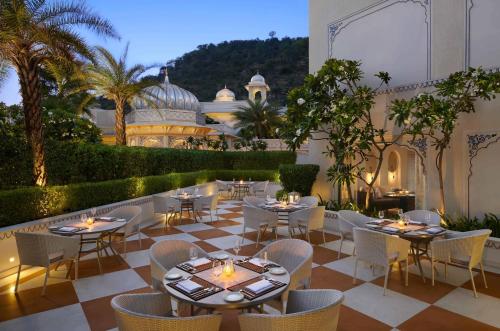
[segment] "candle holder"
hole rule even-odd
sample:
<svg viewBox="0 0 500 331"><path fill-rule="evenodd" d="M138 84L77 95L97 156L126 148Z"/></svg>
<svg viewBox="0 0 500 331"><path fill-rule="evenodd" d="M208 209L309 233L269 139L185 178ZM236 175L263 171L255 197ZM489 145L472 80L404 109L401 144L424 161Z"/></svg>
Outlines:
<svg viewBox="0 0 500 331"><path fill-rule="evenodd" d="M229 276L230 276L235 273L234 263L232 259L230 260L226 260L224 264L223 271L224 275Z"/></svg>
<svg viewBox="0 0 500 331"><path fill-rule="evenodd" d="M94 217L88 217L86 221L87 225L93 225L95 220Z"/></svg>

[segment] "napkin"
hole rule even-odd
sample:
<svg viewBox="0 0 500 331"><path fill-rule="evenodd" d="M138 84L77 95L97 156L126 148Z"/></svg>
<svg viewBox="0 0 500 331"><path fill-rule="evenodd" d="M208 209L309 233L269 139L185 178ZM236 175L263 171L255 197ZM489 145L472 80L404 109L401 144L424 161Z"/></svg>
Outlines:
<svg viewBox="0 0 500 331"><path fill-rule="evenodd" d="M71 226L64 226L60 228L59 227L58 231L63 232L75 232L80 230L80 228Z"/></svg>
<svg viewBox="0 0 500 331"><path fill-rule="evenodd" d="M99 217L95 219L98 221L111 222L117 221L118 219L114 217Z"/></svg>
<svg viewBox="0 0 500 331"><path fill-rule="evenodd" d="M445 231L445 230L440 227L432 227L428 229L427 228L427 233L431 234L435 234Z"/></svg>
<svg viewBox="0 0 500 331"><path fill-rule="evenodd" d="M381 229L388 232L392 232L395 233L400 231L399 229L392 227L391 227L386 226Z"/></svg>
<svg viewBox="0 0 500 331"><path fill-rule="evenodd" d="M210 260L204 257L197 259L187 262L187 264L193 267L197 267L211 262Z"/></svg>
<svg viewBox="0 0 500 331"><path fill-rule="evenodd" d="M265 261L263 261L259 258L253 258L249 260L249 262L257 266L262 267L264 262Z"/></svg>
<svg viewBox="0 0 500 331"><path fill-rule="evenodd" d="M409 224L418 225L424 225L427 223L416 221L411 221L410 219Z"/></svg>
<svg viewBox="0 0 500 331"><path fill-rule="evenodd" d="M368 222L366 223L371 224L379 224L384 222L387 220L381 219L373 219Z"/></svg>
<svg viewBox="0 0 500 331"><path fill-rule="evenodd" d="M203 288L203 286L199 285L199 284L192 281L188 279L189 280L184 280L182 281L177 283L177 286L185 291L189 293L193 293Z"/></svg>
<svg viewBox="0 0 500 331"><path fill-rule="evenodd" d="M267 280L265 279L249 285L245 287L254 293L258 294L269 289L273 287L274 285Z"/></svg>

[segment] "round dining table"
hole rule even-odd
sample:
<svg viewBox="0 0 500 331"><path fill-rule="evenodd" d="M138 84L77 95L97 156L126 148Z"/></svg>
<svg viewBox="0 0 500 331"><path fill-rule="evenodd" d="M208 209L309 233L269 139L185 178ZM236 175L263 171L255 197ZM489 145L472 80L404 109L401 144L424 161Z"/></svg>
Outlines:
<svg viewBox="0 0 500 331"><path fill-rule="evenodd" d="M196 194L178 193L180 194L172 195L171 198L181 201L181 219L183 210L185 210L190 214L192 213L194 221L198 223L198 219L194 209L194 201L203 197L204 196L200 194Z"/></svg>
<svg viewBox="0 0 500 331"><path fill-rule="evenodd" d="M250 187L251 187L256 183L252 181L234 181L232 182L228 182L227 185L233 187L233 191L232 198L241 200L242 198L250 193Z"/></svg>
<svg viewBox="0 0 500 331"><path fill-rule="evenodd" d="M211 284L215 287L222 290L199 300L195 300L191 297L169 285L173 281L169 280L165 277L163 283L169 294L178 300L199 308L207 309L209 312L232 309L246 309L250 310L263 304L279 296L287 289L290 282L290 274L283 268L286 272L281 275L276 275L272 274L268 271L261 274L234 263L234 273L230 275L223 273L217 276L212 268L193 274L182 269L177 266L169 270L166 275L173 274L178 274L182 276L182 279L194 279L195 276ZM240 301L236 302L229 302L224 299L228 294L240 292L236 291L231 291L230 288L257 278L280 282L287 285L275 289L251 300L244 298Z"/></svg>
<svg viewBox="0 0 500 331"><path fill-rule="evenodd" d="M273 212L277 213L280 221L288 222L289 214L296 211L302 210L308 208L308 206L303 204L293 203L282 204L282 203L275 201L268 202L266 202L259 205L260 208Z"/></svg>
<svg viewBox="0 0 500 331"><path fill-rule="evenodd" d="M82 254L96 252L99 271L102 275L101 255L101 251L103 251L109 256L106 250L108 247L114 255L118 255L111 245L111 235L126 225L126 219L106 218L105 217L100 221L98 216L92 225L79 221L77 222L67 223L61 226L59 225L50 226L49 230L51 233L63 236L80 236L80 246L79 257ZM91 248L87 249L83 247L87 244L92 244ZM109 238L106 242L105 238Z"/></svg>

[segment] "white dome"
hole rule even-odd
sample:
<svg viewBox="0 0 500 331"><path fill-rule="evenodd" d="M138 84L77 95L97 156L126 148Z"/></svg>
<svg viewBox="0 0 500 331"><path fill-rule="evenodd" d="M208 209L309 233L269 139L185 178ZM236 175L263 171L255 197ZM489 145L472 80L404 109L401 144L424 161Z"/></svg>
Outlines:
<svg viewBox="0 0 500 331"><path fill-rule="evenodd" d="M215 101L235 101L235 94L231 90L226 87L217 92Z"/></svg>
<svg viewBox="0 0 500 331"><path fill-rule="evenodd" d="M174 84L169 83L167 79L166 82L159 85L147 88L148 91L151 96L146 97L151 100L151 103L156 104L157 108L162 109L185 110L196 111L200 110L200 104L196 96L192 93ZM151 105L140 99L135 99L132 106L136 109L152 109Z"/></svg>
<svg viewBox="0 0 500 331"><path fill-rule="evenodd" d="M265 84L265 78L261 75L258 73L252 77L250 81L250 83L261 83Z"/></svg>

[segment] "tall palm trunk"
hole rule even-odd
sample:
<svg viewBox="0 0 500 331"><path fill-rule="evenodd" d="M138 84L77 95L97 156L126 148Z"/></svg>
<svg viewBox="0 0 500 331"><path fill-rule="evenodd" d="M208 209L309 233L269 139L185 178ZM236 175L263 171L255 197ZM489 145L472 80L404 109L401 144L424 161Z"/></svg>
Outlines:
<svg viewBox="0 0 500 331"><path fill-rule="evenodd" d="M47 181L47 174L45 164L45 158L44 141L42 121L41 100L41 89L39 75L38 63L31 57L26 59L20 59L16 66L19 78L21 89L26 130L26 135L32 152L33 162L33 181L38 186L45 186Z"/></svg>
<svg viewBox="0 0 500 331"><path fill-rule="evenodd" d="M116 141L116 145L126 145L126 136L125 125L124 102L117 101L116 103L115 120L115 129Z"/></svg>
<svg viewBox="0 0 500 331"><path fill-rule="evenodd" d="M443 166L443 162L444 148L441 148L438 152L437 156L436 157L436 166L438 173L439 177L440 195L440 206L439 210L442 216L446 213L446 208L444 181Z"/></svg>

